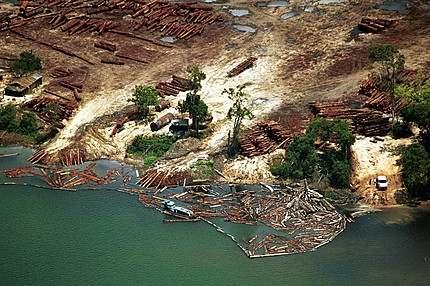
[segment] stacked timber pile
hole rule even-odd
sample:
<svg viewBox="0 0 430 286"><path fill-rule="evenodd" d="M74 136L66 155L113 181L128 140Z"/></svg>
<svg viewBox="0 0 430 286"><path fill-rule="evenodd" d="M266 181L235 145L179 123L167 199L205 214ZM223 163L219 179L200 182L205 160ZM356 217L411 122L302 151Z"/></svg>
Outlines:
<svg viewBox="0 0 430 286"><path fill-rule="evenodd" d="M33 99L27 102L22 106L25 108L31 110L37 113L37 115L45 121L59 128L63 128L62 120L70 118L77 106L76 102L63 97L57 94L53 93L56 96L48 95L40 96Z"/></svg>
<svg viewBox="0 0 430 286"><path fill-rule="evenodd" d="M362 31L368 33L380 33L385 30L389 28L393 27L396 22L396 20L375 18L363 17L358 25L358 28Z"/></svg>
<svg viewBox="0 0 430 286"><path fill-rule="evenodd" d="M245 132L240 143L240 153L246 156L252 157L264 154L272 151L283 146L293 139L295 133L283 127L282 125L275 121L264 121L258 123L254 128Z"/></svg>
<svg viewBox="0 0 430 286"><path fill-rule="evenodd" d="M310 103L311 111L317 116L330 119L342 119L347 121L350 125L353 131L366 136L374 136L378 135L381 136L385 135L389 132L391 127L388 116L386 116L383 112L367 108L353 108L349 106L349 104L343 101L331 101L329 102L316 102Z"/></svg>
<svg viewBox="0 0 430 286"><path fill-rule="evenodd" d="M116 176L122 176L117 170L110 170L103 176L97 175L95 171L95 162L87 166L82 170L66 169L60 168L56 169L52 168L46 168L29 166L10 169L4 171L5 175L10 178L14 178L22 176L37 176L42 178L45 182L45 183L51 187L64 189L68 189L83 185L93 184L98 185L103 185L111 183Z"/></svg>
<svg viewBox="0 0 430 286"><path fill-rule="evenodd" d="M163 187L170 186L175 186L182 185L191 180L191 176L188 172L182 171L173 171L161 170L154 168L147 171L139 181L138 184L143 187L146 188L154 187L158 189Z"/></svg>
<svg viewBox="0 0 430 286"><path fill-rule="evenodd" d="M161 96L176 96L181 92L182 92L186 91L190 89L190 83L188 79L173 75L170 81L162 82L157 83L156 88L160 93Z"/></svg>
<svg viewBox="0 0 430 286"><path fill-rule="evenodd" d="M88 70L86 67L76 68L69 68L61 66L51 69L51 75L56 79L49 83L44 92L55 96L57 91L65 90L69 90L72 94L76 102L81 101L82 97L80 95L85 87L85 82L88 75Z"/></svg>
<svg viewBox="0 0 430 286"><path fill-rule="evenodd" d="M96 42L95 42L94 46L98 48L106 50L111 52L115 52L117 49L117 45L115 43L107 42L109 41L100 40Z"/></svg>
<svg viewBox="0 0 430 286"><path fill-rule="evenodd" d="M86 152L83 150L79 148L66 148L59 151L58 156L62 165L65 166L79 165L84 163L86 160Z"/></svg>
<svg viewBox="0 0 430 286"><path fill-rule="evenodd" d="M345 229L347 220L318 192L300 186L295 188L289 187L280 188L266 185L258 190L245 190L240 186L231 186L214 190L211 186L200 185L202 186L190 186L180 189L163 189L159 191L146 190L139 193L139 199L145 206L155 208L168 215L175 215L160 208L164 202L169 201L176 203L192 211L194 218L203 220L213 226L220 232L228 236L251 258L256 257L280 255L311 251L329 242ZM226 221L243 224L252 224L261 223L269 227L263 233L241 243L239 239L228 233L214 223L207 219L217 217L222 218ZM182 221L196 221L189 217Z"/></svg>
<svg viewBox="0 0 430 286"><path fill-rule="evenodd" d="M1 13L0 17L6 21L0 21L0 31L10 29L28 24L32 24L40 18L39 24L52 29L59 29L63 32L72 35L81 35L85 33L93 33L102 34L106 32L122 32L129 33L132 37L134 32L144 28L149 31L157 32L163 35L174 36L179 39L189 39L202 33L206 27L222 19L219 15L214 13L210 5L194 2L179 3L170 1L132 1L102 0L78 1L62 0L49 1L43 0L23 1L18 14ZM132 19L123 20L126 15L131 15Z"/></svg>
<svg viewBox="0 0 430 286"><path fill-rule="evenodd" d="M230 71L227 73L228 77L233 77L238 75L246 70L251 68L253 67L255 62L258 59L254 57L250 57L238 65Z"/></svg>
<svg viewBox="0 0 430 286"><path fill-rule="evenodd" d="M364 104L364 106L390 114L393 110L395 114L399 114L403 108L404 108L408 105L407 101L401 98L393 98L389 96L386 92L380 90L379 88L372 79L368 78L361 83L359 93L364 95L368 97Z"/></svg>

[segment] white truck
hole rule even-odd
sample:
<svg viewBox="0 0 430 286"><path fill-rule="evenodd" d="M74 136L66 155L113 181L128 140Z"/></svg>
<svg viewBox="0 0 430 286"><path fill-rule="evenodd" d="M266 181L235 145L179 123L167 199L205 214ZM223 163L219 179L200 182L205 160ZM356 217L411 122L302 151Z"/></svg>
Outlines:
<svg viewBox="0 0 430 286"><path fill-rule="evenodd" d="M381 190L386 190L388 187L388 181L386 176L377 176L376 181L376 187Z"/></svg>

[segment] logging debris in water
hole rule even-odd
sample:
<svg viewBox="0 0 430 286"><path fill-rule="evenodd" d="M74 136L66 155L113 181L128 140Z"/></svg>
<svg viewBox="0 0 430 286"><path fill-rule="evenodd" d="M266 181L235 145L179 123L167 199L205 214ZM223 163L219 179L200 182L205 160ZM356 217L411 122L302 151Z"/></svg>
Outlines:
<svg viewBox="0 0 430 286"><path fill-rule="evenodd" d="M165 214L176 217L174 220L168 218L166 222L185 221L193 222L199 219L208 223L234 241L245 253L249 258L283 255L312 251L330 242L345 229L348 220L346 216L340 213L319 193L306 187L297 185L293 187L287 186L280 187L264 185L247 187L237 185L223 186L199 185L180 188L172 188L136 190L139 195L139 199L145 206L154 208ZM227 222L251 225L264 225L263 230L253 237L245 238L239 238L229 233L210 219L223 218ZM193 217L181 217L162 208L164 202L172 202L193 212Z"/></svg>

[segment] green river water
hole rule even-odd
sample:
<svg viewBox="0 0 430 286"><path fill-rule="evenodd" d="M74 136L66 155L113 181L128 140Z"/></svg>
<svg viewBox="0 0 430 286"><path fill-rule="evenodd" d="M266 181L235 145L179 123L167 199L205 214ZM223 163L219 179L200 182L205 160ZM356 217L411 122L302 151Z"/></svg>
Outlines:
<svg viewBox="0 0 430 286"><path fill-rule="evenodd" d="M0 286L25 285L254 285L394 285L429 285L430 263L430 211L414 209L390 209L359 218L331 243L312 253L250 260L230 240L204 223L189 223L163 224L162 215L154 210L145 208L137 201L136 197L110 190L63 192L20 186L0 186ZM0 169L16 166L23 163L23 158L0 158ZM232 231L245 234L256 230L239 225L229 225ZM19 148L0 149L0 154L18 151L25 156L31 151ZM0 182L9 180L0 175Z"/></svg>

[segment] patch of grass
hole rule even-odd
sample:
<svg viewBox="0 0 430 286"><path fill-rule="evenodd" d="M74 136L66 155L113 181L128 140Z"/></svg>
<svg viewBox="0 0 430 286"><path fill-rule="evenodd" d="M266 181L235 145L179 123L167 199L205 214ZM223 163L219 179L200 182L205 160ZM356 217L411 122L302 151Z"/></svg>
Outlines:
<svg viewBox="0 0 430 286"><path fill-rule="evenodd" d="M195 178L202 179L208 179L212 178L215 174L214 160L210 160L198 159L192 166L191 168L192 172L192 176Z"/></svg>
<svg viewBox="0 0 430 286"><path fill-rule="evenodd" d="M163 135L152 136L150 137L141 135L136 137L133 141L131 145L127 149L127 153L139 158L143 158L145 166L150 166L154 165L156 161L168 151L172 145L176 142L176 138L171 136Z"/></svg>

